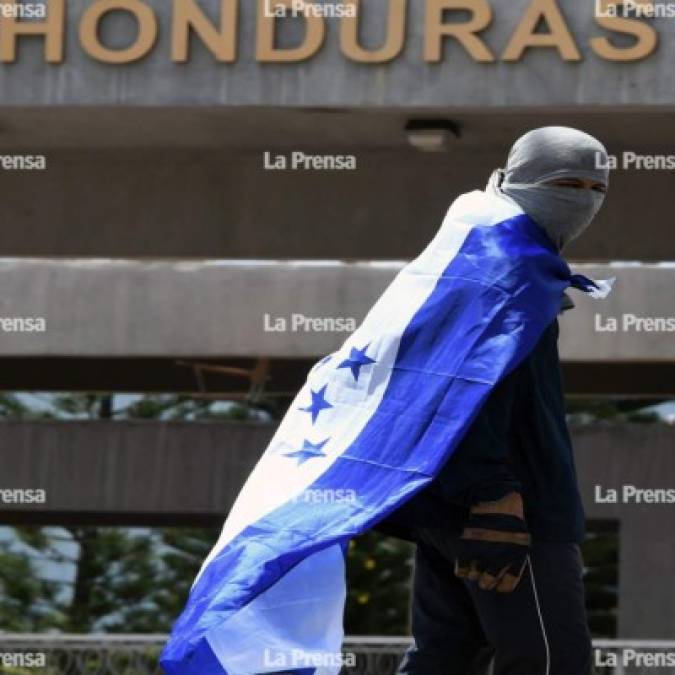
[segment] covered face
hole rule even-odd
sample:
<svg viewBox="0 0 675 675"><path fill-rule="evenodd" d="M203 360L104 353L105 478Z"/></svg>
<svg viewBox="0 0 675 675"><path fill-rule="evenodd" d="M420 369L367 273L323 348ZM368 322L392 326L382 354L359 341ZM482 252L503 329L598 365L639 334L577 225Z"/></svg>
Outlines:
<svg viewBox="0 0 675 675"><path fill-rule="evenodd" d="M544 127L529 132L516 141L509 154L506 167L495 172L490 183L490 187L511 198L544 230L559 249L581 234L589 225L603 203L608 184L607 151L597 139L581 131L565 127Z"/></svg>

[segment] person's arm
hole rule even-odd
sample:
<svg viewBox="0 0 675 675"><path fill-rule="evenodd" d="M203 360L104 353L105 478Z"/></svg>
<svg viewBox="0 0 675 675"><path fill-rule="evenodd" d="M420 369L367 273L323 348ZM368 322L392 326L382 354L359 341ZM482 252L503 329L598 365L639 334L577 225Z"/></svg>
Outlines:
<svg viewBox="0 0 675 675"><path fill-rule="evenodd" d="M512 492L518 492L522 486L513 472L510 454L510 438L520 367L504 378L493 390L454 453L429 488L433 493L454 504L469 507L480 502L495 501Z"/></svg>
<svg viewBox="0 0 675 675"><path fill-rule="evenodd" d="M523 575L531 540L524 517L524 509L520 483L513 470L511 458L511 442L520 373L528 365L524 362L495 387L454 454L443 468L433 484L433 490L446 501L467 507L469 511L459 543L455 565L455 573L458 577L477 582L483 590L507 593L515 589Z"/></svg>

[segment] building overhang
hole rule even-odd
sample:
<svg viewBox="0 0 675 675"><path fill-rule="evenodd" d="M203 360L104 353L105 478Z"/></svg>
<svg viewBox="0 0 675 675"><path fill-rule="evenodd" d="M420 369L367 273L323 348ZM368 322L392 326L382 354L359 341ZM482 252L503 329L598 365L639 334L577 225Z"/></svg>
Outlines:
<svg viewBox="0 0 675 675"><path fill-rule="evenodd" d="M208 260L0 259L0 331L4 389L68 389L128 391L183 391L246 395L255 384L282 395L298 389L309 366L317 359L339 348L403 265L402 261L382 262ZM663 375L675 366L675 319L672 315L672 289L675 284L675 264L616 263L607 265L573 265L574 270L596 279L616 277L615 291L605 300L593 300L581 292L570 291L577 307L562 314L560 346L563 363L571 378L568 385L575 394L668 395L675 379Z"/></svg>

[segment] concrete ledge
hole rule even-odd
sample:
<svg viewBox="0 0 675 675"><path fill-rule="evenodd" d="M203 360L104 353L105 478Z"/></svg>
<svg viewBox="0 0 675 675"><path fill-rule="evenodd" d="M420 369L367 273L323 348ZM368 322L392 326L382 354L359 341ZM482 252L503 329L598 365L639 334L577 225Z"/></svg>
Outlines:
<svg viewBox="0 0 675 675"><path fill-rule="evenodd" d="M47 491L48 501L44 506L26 505L16 510L96 513L184 513L220 516L228 511L241 486L270 440L275 429L274 425L216 422L90 421L67 422L57 421L2 421L0 425L0 465L4 466L1 488L39 488ZM609 519L642 518L659 511L675 519L675 506L597 503L595 485L615 489L627 483L642 488L675 488L675 426L660 424L598 424L573 428L573 436L581 490L589 519ZM1 511L13 510L6 505L0 505Z"/></svg>
<svg viewBox="0 0 675 675"><path fill-rule="evenodd" d="M18 506L2 504L0 515L1 522L91 522L101 524L188 524L220 523L274 431L272 426L212 423L96 422L0 422L0 464L3 468L2 488L46 489L47 504ZM675 521L675 504L601 504L596 501L595 485L618 489L627 484L642 488L672 488L675 482L675 427L662 425L604 425L575 428L574 434L579 476L589 518L619 520L621 539L619 636L659 639L671 637L675 628L675 606L671 594L664 591L675 557L675 542L671 535Z"/></svg>
<svg viewBox="0 0 675 675"><path fill-rule="evenodd" d="M0 262L0 318L45 318L46 331L7 331L0 320L0 357L182 357L222 358L231 357L314 358L337 349L348 335L330 322L358 323L404 263L384 263L321 261L141 260L2 258ZM636 265L618 263L611 265L577 265L573 269L596 278L618 277L614 293L606 301L594 301L579 292L571 291L578 307L562 317L561 352L564 360L572 362L671 362L675 360L675 332L647 331L643 325L624 330L623 317L629 315L651 319L673 315L672 290L675 285L675 266L654 264ZM303 323L293 328L293 316L327 319L320 331ZM271 330L279 317L287 322L285 330ZM608 330L611 319L617 320L617 331Z"/></svg>
<svg viewBox="0 0 675 675"><path fill-rule="evenodd" d="M0 424L0 463L4 467L1 488L45 489L47 500L45 504L0 504L0 519L3 511L21 512L28 517L37 512L134 515L140 522L152 514L222 515L228 511L246 478L269 441L274 430L272 426L256 424L123 422L46 422L4 422Z"/></svg>

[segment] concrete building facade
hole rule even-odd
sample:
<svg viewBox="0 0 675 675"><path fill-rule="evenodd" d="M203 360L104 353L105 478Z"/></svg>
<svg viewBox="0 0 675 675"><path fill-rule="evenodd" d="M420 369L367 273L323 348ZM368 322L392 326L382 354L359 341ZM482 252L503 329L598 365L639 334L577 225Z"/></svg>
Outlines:
<svg viewBox="0 0 675 675"><path fill-rule="evenodd" d="M483 186L520 133L552 123L579 127L603 139L613 159L609 197L594 227L569 249L569 259L588 275L618 278L614 295L601 305L582 297L562 321L561 350L569 394L667 398L675 394L675 247L670 216L675 174L675 22L659 14L659 3L641 2L642 14L602 0L322 0L314 5L341 15L333 17L292 16L292 0L51 0L0 5L0 288L0 366L5 391L197 391L201 365L218 366L205 384L209 392L227 397L246 395L253 377L271 393L288 395L299 386L310 363L341 344L347 333L339 328L270 330L276 317L358 321L399 268L428 242L455 195ZM101 522L193 522L226 508L271 430L66 425L55 428L2 424L0 454L16 484L49 483L54 504L5 514L12 522L69 517ZM670 431L604 430L577 434L580 469L590 516L619 518L624 528L621 569L623 589L620 630L623 637L673 637L675 604L657 593L665 562L675 560L671 546L643 524L649 519L641 509L619 514L597 505L592 487L608 467L619 467L614 481L675 482ZM192 451L210 454L218 469L208 477L192 474ZM164 490L162 475L192 479L198 491ZM94 479L66 491L62 479L86 465ZM418 150L425 130L437 139L436 153ZM673 521L665 505L655 521L667 531ZM135 492L141 474L154 476L155 484ZM648 560L656 576L646 580L636 569ZM634 447L646 461L638 466L629 458ZM205 486L217 474L223 484Z"/></svg>

